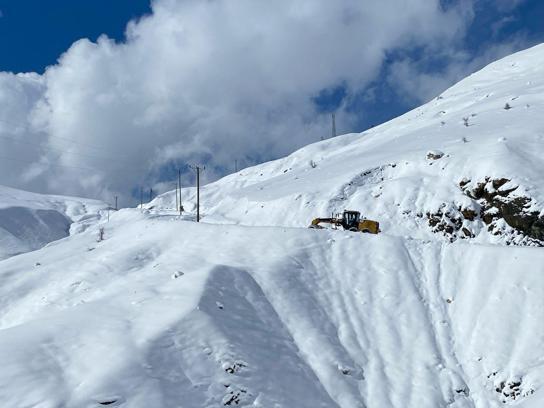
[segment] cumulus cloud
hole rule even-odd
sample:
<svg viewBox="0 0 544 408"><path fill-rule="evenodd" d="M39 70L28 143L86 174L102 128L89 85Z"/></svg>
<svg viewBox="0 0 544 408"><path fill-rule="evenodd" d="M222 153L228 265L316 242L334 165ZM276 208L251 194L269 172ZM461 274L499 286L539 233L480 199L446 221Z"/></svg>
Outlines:
<svg viewBox="0 0 544 408"><path fill-rule="evenodd" d="M153 14L128 24L125 42L118 43L104 36L94 43L85 39L75 42L44 75L0 73L0 135L0 155L13 158L0 161L0 183L31 189L109 198L114 193L129 197L132 189L140 184L153 185L164 181L169 169L184 163L206 162L208 179L216 178L231 169L235 160L247 165L282 155L329 134L328 118L317 110L313 99L322 91L341 85L354 94L364 89L379 73L387 53L398 48L424 46L438 49L460 40L471 13L465 1L444 10L439 0L385 0L378 2L313 0L239 1L157 0L153 4ZM338 116L346 128L355 119L341 108Z"/></svg>

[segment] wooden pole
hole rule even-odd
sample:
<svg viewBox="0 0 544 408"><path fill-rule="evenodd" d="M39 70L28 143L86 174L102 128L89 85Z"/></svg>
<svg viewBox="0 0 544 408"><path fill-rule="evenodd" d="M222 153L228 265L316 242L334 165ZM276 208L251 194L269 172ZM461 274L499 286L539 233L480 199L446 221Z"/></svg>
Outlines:
<svg viewBox="0 0 544 408"><path fill-rule="evenodd" d="M200 204L199 192L200 188L200 167L198 166L196 167L197 171L197 222L199 222L200 218L200 208L199 210Z"/></svg>
<svg viewBox="0 0 544 408"><path fill-rule="evenodd" d="M181 171L182 170L178 169L178 178L179 194L179 198L178 205L179 215L183 214L182 213L181 193Z"/></svg>
<svg viewBox="0 0 544 408"><path fill-rule="evenodd" d="M189 166L196 171L196 182L197 186L196 199L197 203L196 204L197 210L197 214L196 221L199 222L200 220L200 172L206 168L203 166L196 165L192 166Z"/></svg>

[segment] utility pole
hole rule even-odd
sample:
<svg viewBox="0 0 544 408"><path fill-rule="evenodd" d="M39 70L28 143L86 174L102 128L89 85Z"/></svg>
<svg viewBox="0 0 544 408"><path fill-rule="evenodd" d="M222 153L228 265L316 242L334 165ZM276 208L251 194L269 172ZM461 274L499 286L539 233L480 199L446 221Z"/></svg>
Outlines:
<svg viewBox="0 0 544 408"><path fill-rule="evenodd" d="M181 216L183 208L181 201L181 169L178 169L178 181L179 195L178 206L177 208L179 212L180 217ZM176 193L177 195L177 192Z"/></svg>
<svg viewBox="0 0 544 408"><path fill-rule="evenodd" d="M336 137L336 128L335 113L332 113L332 137Z"/></svg>
<svg viewBox="0 0 544 408"><path fill-rule="evenodd" d="M149 201L151 202L153 198L153 191L151 187L150 189L149 198L150 196Z"/></svg>
<svg viewBox="0 0 544 408"><path fill-rule="evenodd" d="M118 208L118 196L115 196L115 209L117 212Z"/></svg>
<svg viewBox="0 0 544 408"><path fill-rule="evenodd" d="M178 181L176 181L176 207L175 207L177 212L179 207L178 196Z"/></svg>
<svg viewBox="0 0 544 408"><path fill-rule="evenodd" d="M235 172L239 171L238 170L238 161L239 160L235 159Z"/></svg>
<svg viewBox="0 0 544 408"><path fill-rule="evenodd" d="M197 193L197 222L201 221L200 220L200 172L206 168L204 166L194 165L195 166L191 166L196 172Z"/></svg>
<svg viewBox="0 0 544 408"><path fill-rule="evenodd" d="M140 208L143 209L143 187L140 187Z"/></svg>

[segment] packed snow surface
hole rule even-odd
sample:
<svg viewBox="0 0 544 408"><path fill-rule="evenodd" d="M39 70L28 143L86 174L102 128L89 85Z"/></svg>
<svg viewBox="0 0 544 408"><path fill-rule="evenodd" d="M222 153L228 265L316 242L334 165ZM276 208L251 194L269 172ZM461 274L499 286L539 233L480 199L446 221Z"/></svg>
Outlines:
<svg viewBox="0 0 544 408"><path fill-rule="evenodd" d="M423 107L362 134L347 135L308 146L283 159L243 170L203 188L203 223L194 223L194 188L182 189L182 201L187 214L176 216L174 191L163 195L141 209L124 209L113 214L109 221L96 217L74 234L38 250L0 261L0 402L5 407L222 407L426 407L479 408L513 406L528 408L544 407L544 249L508 239L508 226L497 220L493 232L480 215L484 204L462 188L484 183L487 192L529 198L526 210L534 214L543 210L544 80L544 46L539 46L499 61L463 81ZM361 210L365 216L379 221L383 232L375 236L339 230L306 228L313 217L325 217L346 209ZM471 234L432 229L435 218L455 224L456 212L468 214L461 223ZM504 181L496 189L487 179Z"/></svg>

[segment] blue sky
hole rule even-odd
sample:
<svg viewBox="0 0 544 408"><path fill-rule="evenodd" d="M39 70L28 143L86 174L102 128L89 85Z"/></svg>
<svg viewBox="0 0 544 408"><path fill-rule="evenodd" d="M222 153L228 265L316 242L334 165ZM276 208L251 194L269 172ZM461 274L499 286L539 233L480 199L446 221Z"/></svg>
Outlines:
<svg viewBox="0 0 544 408"><path fill-rule="evenodd" d="M397 116L426 102L459 80L496 59L544 41L544 2L540 0L409 0L383 0L379 2L316 0L312 2L241 0L235 1L155 0L153 15L148 0L0 0L0 99L9 101L0 108L0 149L21 165L0 166L0 183L31 190L98 197L129 194L142 184L161 190L165 181L170 187L177 169L198 161L206 164L208 182L232 171L236 160L241 167L283 156L300 147L330 135L330 112L337 112L337 133L359 132ZM127 39L125 33L127 22L138 20ZM127 161L123 164L107 162L112 155ZM192 172L184 172L184 182L192 182ZM28 77L8 73L35 72ZM21 138L21 146L5 141ZM34 149L22 149L22 143L33 144ZM104 33L110 40L97 40Z"/></svg>
<svg viewBox="0 0 544 408"><path fill-rule="evenodd" d="M0 71L24 72L33 71L42 73L47 66L55 64L58 58L75 41L81 38L88 38L94 41L102 34L122 42L127 22L151 12L149 0L0 0L0 10L2 14L0 21ZM464 41L465 49L475 56L482 54L488 46L515 38L520 38L520 48L544 42L544 2L540 0L511 1L481 0L475 3L476 14ZM420 104L419 100L403 100L387 82L384 77L387 71L386 63L381 74L376 80L373 89L377 96L369 100L362 94L350 102L349 110L365 112L357 125L360 129L376 125L397 116ZM322 112L335 110L346 95L345 88L340 86L330 89L325 89L314 99ZM426 70L439 73L443 67L440 60L427 62ZM452 0L444 0L443 4L456 3ZM417 54L412 49L406 52ZM341 129L348 132L354 129Z"/></svg>
<svg viewBox="0 0 544 408"><path fill-rule="evenodd" d="M104 33L113 38L120 40L124 38L125 26L129 20L150 12L149 1L144 0L0 0L0 10L2 14L0 21L0 71L26 72L31 71L42 73L46 66L54 64L62 53L68 49L73 42L81 38L89 38L95 41L98 36Z"/></svg>

